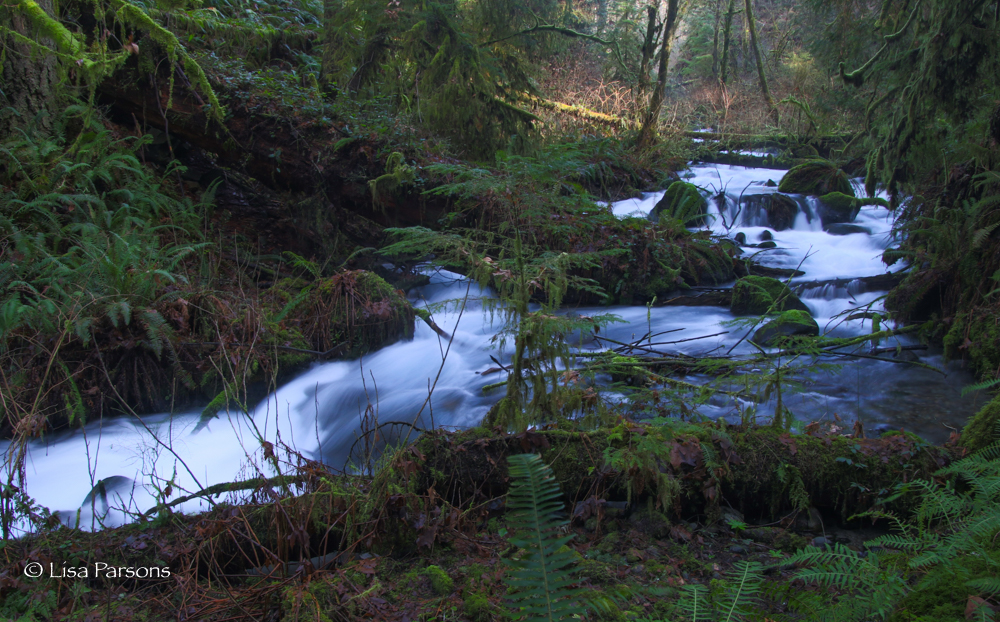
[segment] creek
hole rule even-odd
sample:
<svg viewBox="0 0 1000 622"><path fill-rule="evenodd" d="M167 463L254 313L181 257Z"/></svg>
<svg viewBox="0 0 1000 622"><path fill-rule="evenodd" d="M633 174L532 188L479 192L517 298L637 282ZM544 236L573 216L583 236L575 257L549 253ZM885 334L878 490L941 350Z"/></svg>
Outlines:
<svg viewBox="0 0 1000 622"><path fill-rule="evenodd" d="M415 306L433 306L435 323L454 337L450 343L418 320L413 339L391 345L357 360L318 364L277 390L249 414L227 411L201 426L199 412L108 419L29 443L24 467L28 493L43 506L58 512L62 522L88 529L121 524L130 512L143 512L156 505L157 490L195 491L213 484L275 474L264 458L261 437L276 446L278 458L293 464L300 455L342 469L366 421L410 423L426 399L428 404L415 424L419 427L467 428L477 425L504 389L484 394L482 387L503 379L504 373L482 374L499 362L508 363L512 348L498 349L495 338L501 322L485 303L492 295L457 275L437 271L429 284L410 293ZM747 197L773 194L783 171L702 164L691 168L687 180L710 191L709 211L713 232L733 238L741 232L750 245L770 231L776 248L745 247L743 251L765 266L803 270L791 283L820 326L821 334L846 337L872 333L871 319L846 319L854 310L879 312L884 291L870 291L857 279L887 272L880 255L892 243L892 214L882 207L863 207L854 223L864 230L840 236L824 231L816 212L815 198L795 197L800 209L791 228L778 232L767 226L767 215ZM961 396L961 388L974 381L957 363L945 363L939 350L905 351L943 373L911 365L864 359L838 358L839 370L800 371L800 390L784 393L784 404L800 421L835 420L847 430L860 417L869 433L903 428L937 444L944 441L970 417L985 399L978 395ZM750 354L758 350L744 338L750 328L728 324L735 317L724 307L621 306L568 309L582 315L614 314L623 321L609 325L601 335L626 343L645 335L678 330L662 340L670 341L726 333L674 344L668 350L697 357L712 353ZM751 405L720 394L698 409L703 416L739 421ZM664 193L658 192L610 205L616 215L645 217ZM756 406L756 417L763 422L773 416L774 399ZM179 506L186 513L208 509L206 500L194 500ZM917 345L918 340L902 335L879 345ZM599 341L584 338L583 349L599 349ZM388 424L386 432L406 430L407 426ZM103 482L103 494L95 494L96 482Z"/></svg>

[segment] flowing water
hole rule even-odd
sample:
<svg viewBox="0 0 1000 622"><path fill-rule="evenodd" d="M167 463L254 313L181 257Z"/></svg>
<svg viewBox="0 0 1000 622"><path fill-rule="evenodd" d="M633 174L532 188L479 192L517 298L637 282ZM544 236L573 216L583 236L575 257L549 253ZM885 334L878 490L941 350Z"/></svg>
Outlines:
<svg viewBox="0 0 1000 622"><path fill-rule="evenodd" d="M503 373L482 374L511 356L496 345L501 322L483 301L492 295L452 273L436 272L430 284L410 294L415 305L431 305L436 323L454 337L450 343L419 321L413 339L386 347L357 361L321 363L280 388L250 414L228 412L200 427L198 412L117 419L91 423L82 430L52 435L28 445L25 467L28 492L40 504L58 512L62 521L86 528L123 523L128 512L145 511L155 505L157 492L170 484L174 490L194 491L216 483L273 474L263 457L261 439L341 469L367 420L378 419L388 432L436 426L462 428L477 425L503 390L485 396L481 387L503 379ZM767 230L777 247L744 249L766 266L801 269L806 274L791 281L825 334L852 337L873 332L870 319L845 319L852 309L878 312L884 292L868 291L856 278L886 273L880 254L892 241L892 214L880 207L864 207L854 223L870 231L837 236L823 231L813 198L799 197L800 211L791 230L770 230L765 212L748 208L746 197L773 193L783 171L715 165L691 167L688 180L710 192L711 229L721 235L745 234L748 243L756 243ZM868 430L906 428L933 442L942 442L974 412L983 398L959 393L973 378L954 364L945 365L940 353L929 349L913 355L944 373L909 365L845 357L839 370L801 373L801 390L784 394L784 404L802 421L841 419L847 429L859 416ZM573 309L587 316L610 312L624 321L604 328L603 335L625 343L647 334L682 329L669 335L669 341L727 333L670 345L669 351L697 356L712 353L750 354L756 350L742 338L752 329L723 324L735 318L723 307L622 307ZM750 404L716 397L700 409L702 415L737 420ZM659 192L611 205L614 214L645 216L664 193ZM179 507L188 513L206 509L205 501L193 500ZM758 404L757 416L767 420L775 405ZM917 341L904 336L881 346L914 345ZM103 481L104 495L91 494L95 482ZM279 458L293 463L297 456L278 450ZM598 348L593 339L582 347Z"/></svg>

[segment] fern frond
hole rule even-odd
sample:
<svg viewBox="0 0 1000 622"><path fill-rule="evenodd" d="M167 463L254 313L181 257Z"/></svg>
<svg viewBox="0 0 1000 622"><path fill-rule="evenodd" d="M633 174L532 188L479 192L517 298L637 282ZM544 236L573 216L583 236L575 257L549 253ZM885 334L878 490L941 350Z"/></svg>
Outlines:
<svg viewBox="0 0 1000 622"><path fill-rule="evenodd" d="M963 397L969 393L976 391L988 389L992 388L1000 384L1000 377L988 380L968 386L962 388L961 394Z"/></svg>
<svg viewBox="0 0 1000 622"><path fill-rule="evenodd" d="M564 621L584 614L576 601L582 590L569 588L574 582L570 569L576 560L572 553L564 547L573 537L560 535L568 522L558 517L563 510L560 490L550 468L538 456L530 453L508 457L509 473L514 480L507 498L509 515L508 523L512 528L511 543L524 550L524 554L518 559L508 562L509 569L508 582L511 589L510 600L526 620Z"/></svg>

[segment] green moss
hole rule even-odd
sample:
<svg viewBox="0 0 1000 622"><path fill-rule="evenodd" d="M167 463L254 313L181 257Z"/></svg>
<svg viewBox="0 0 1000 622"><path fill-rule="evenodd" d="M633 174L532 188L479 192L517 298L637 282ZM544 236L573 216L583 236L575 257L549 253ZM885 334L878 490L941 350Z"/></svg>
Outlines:
<svg viewBox="0 0 1000 622"><path fill-rule="evenodd" d="M731 312L737 315L757 315L772 312L778 312L788 310L797 310L809 313L808 309L786 284L774 278L761 276L749 276L737 280L732 293ZM780 301L776 306L775 301Z"/></svg>
<svg viewBox="0 0 1000 622"><path fill-rule="evenodd" d="M960 443L971 451L976 451L989 445L994 441L999 440L996 433L998 424L1000 424L1000 396L996 396L971 418L963 430Z"/></svg>
<svg viewBox="0 0 1000 622"><path fill-rule="evenodd" d="M491 619L491 612L493 607L488 599L485 595L478 593L473 593L465 597L465 601L463 605L464 612L468 618L474 622L482 622Z"/></svg>
<svg viewBox="0 0 1000 622"><path fill-rule="evenodd" d="M440 596L446 596L450 594L454 591L454 580L442 569L434 564L426 568L423 572L424 576L430 579L432 587L435 593Z"/></svg>
<svg viewBox="0 0 1000 622"><path fill-rule="evenodd" d="M854 190L847 175L832 163L826 160L813 160L796 166L786 172L778 188L779 192L785 193L815 195L825 195L832 192L837 192L854 197Z"/></svg>
<svg viewBox="0 0 1000 622"><path fill-rule="evenodd" d="M770 347L776 344L783 339L792 337L811 336L817 336L819 332L818 324L808 313L798 310L784 311L778 318L769 322L755 332L753 338L753 342L759 345Z"/></svg>
<svg viewBox="0 0 1000 622"><path fill-rule="evenodd" d="M690 224L699 226L703 223L708 204L698 187L688 182L677 181L670 185L662 198L654 207L650 215L651 220L658 221L662 218L677 221L686 225Z"/></svg>
<svg viewBox="0 0 1000 622"><path fill-rule="evenodd" d="M394 151L387 159L386 168L386 173L368 182L374 207L379 210L383 210L401 188L407 184L412 184L416 178L415 168L406 164L403 154Z"/></svg>

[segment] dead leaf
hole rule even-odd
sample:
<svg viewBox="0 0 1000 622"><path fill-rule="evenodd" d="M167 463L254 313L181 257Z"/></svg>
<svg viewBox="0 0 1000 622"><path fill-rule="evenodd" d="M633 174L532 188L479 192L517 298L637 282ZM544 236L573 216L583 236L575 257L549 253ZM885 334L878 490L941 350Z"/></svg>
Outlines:
<svg viewBox="0 0 1000 622"><path fill-rule="evenodd" d="M674 540L686 542L690 542L692 538L691 532L681 525L674 525L670 527L669 536Z"/></svg>
<svg viewBox="0 0 1000 622"><path fill-rule="evenodd" d="M794 439L790 434L786 432L778 437L778 439L781 443L787 447L791 455L794 456L797 454L797 445Z"/></svg>

